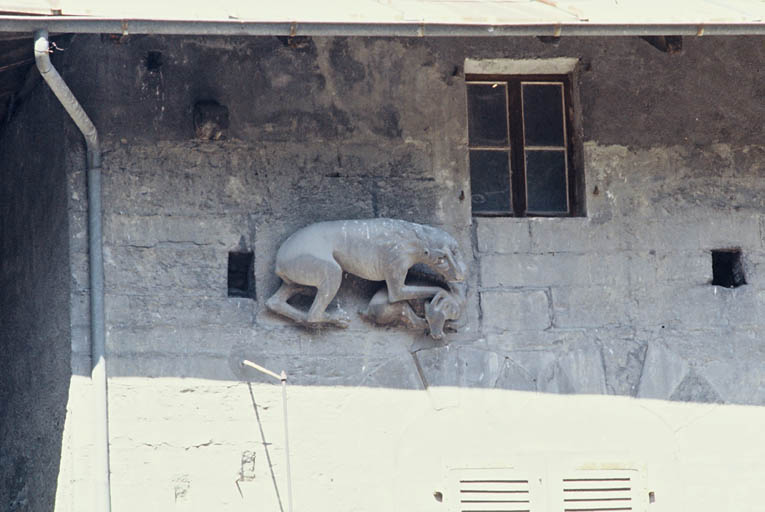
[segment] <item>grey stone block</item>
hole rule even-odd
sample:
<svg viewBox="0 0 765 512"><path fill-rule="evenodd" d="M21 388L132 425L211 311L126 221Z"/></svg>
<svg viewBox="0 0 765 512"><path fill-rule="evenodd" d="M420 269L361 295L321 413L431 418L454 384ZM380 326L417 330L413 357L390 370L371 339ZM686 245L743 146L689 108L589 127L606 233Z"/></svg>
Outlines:
<svg viewBox="0 0 765 512"><path fill-rule="evenodd" d="M363 385L374 387L413 389L424 389L424 384L420 377L412 355L406 354L389 360L378 367L371 370L363 381Z"/></svg>
<svg viewBox="0 0 765 512"><path fill-rule="evenodd" d="M252 327L256 306L255 301L245 298L221 297L205 297L158 295L121 295L107 294L105 302L105 312L108 323L111 327L127 328L178 327L183 328L197 326L201 327L216 326L231 328Z"/></svg>
<svg viewBox="0 0 765 512"><path fill-rule="evenodd" d="M722 292L728 292L725 315L727 325L733 328L762 328L765 324L765 291L756 289L753 285L746 285L733 289L729 289L719 290Z"/></svg>
<svg viewBox="0 0 765 512"><path fill-rule="evenodd" d="M658 285L650 288L635 288L632 292L634 303L631 314L635 325L643 327L660 327L673 328L681 324L680 302L684 294L676 287ZM718 315L714 315L710 318L714 319Z"/></svg>
<svg viewBox="0 0 765 512"><path fill-rule="evenodd" d="M743 266L746 277L748 283L760 288L765 281L765 252L762 250L750 250L742 254ZM763 217L763 222L765 222L765 217ZM710 280L711 278L711 269L710 271Z"/></svg>
<svg viewBox="0 0 765 512"><path fill-rule="evenodd" d="M433 152L429 142L412 142L398 142L392 146L355 142L339 145L335 156L336 160L326 164L333 169L339 177L344 176L356 178L380 177L384 176L397 179L421 180L433 172L432 157ZM315 156L320 156L323 152L317 146Z"/></svg>
<svg viewBox="0 0 765 512"><path fill-rule="evenodd" d="M603 394L605 390L605 379L602 360L599 348L591 342L576 343L568 348L554 347L547 351L537 350L520 350L509 353L507 357L527 374L540 392L569 394L578 393Z"/></svg>
<svg viewBox="0 0 765 512"><path fill-rule="evenodd" d="M714 341L721 343L732 343L731 353L727 359L719 359L707 362L696 369L699 374L719 396L722 402L760 406L765 405L765 376L762 369L765 352L761 342L763 333L759 333L758 340L753 344L758 345L754 350L743 347L740 340L736 340L739 336L728 336Z"/></svg>
<svg viewBox="0 0 765 512"><path fill-rule="evenodd" d="M697 217L690 216L684 217L679 216L645 223L634 222L635 234L643 248L664 251L693 250L697 249L708 250L719 248L740 247L744 249L756 249L762 246L759 231L759 216L751 213L731 213L712 215L704 212Z"/></svg>
<svg viewBox="0 0 765 512"><path fill-rule="evenodd" d="M507 331L490 333L486 335L485 344L488 349L497 351L501 353L522 350L534 350L547 351L554 350L574 344L587 342L592 339L593 334L591 329L561 329L549 328L545 330L535 330L511 332Z"/></svg>
<svg viewBox="0 0 765 512"><path fill-rule="evenodd" d="M363 385L367 380L370 374L381 369L389 360L385 358L372 357L358 356L299 358L294 358L284 363L288 375L292 375L291 384L296 385L343 386L356 386ZM404 388L415 383L414 379L410 378L400 383L398 387ZM377 378L384 379L383 374L378 374ZM275 364L271 367L279 368Z"/></svg>
<svg viewBox="0 0 765 512"><path fill-rule="evenodd" d="M505 358L500 371L499 376L495 384L495 388L523 391L537 391L536 377L528 372L528 371L509 358Z"/></svg>
<svg viewBox="0 0 765 512"><path fill-rule="evenodd" d="M199 215L201 211L208 215L219 213L244 213L262 210L266 205L270 185L259 180L261 169L265 168L265 151L253 151L244 144L235 142L199 143L184 142L176 144L164 143L146 145L134 144L117 146L104 163L104 206L106 211L140 215ZM159 162L174 162L169 166L162 166Z"/></svg>
<svg viewBox="0 0 765 512"><path fill-rule="evenodd" d="M148 354L128 355L116 354L109 357L108 368L110 377L132 377L139 376L143 378L175 377L220 380L235 380L236 376L230 367L227 356L214 354L195 354L191 357L187 355L168 355Z"/></svg>
<svg viewBox="0 0 765 512"><path fill-rule="evenodd" d="M459 379L458 384L462 387L494 387L499 374L501 359L496 353L484 350L478 350L467 347L458 349L459 373Z"/></svg>
<svg viewBox="0 0 765 512"><path fill-rule="evenodd" d="M202 246L184 247L171 246L167 247L144 248L113 246L104 248L105 285L108 292L161 295L202 295L223 297L227 296L227 265L228 251L224 248Z"/></svg>
<svg viewBox="0 0 765 512"><path fill-rule="evenodd" d="M481 273L482 287L530 287L590 285L599 284L614 286L628 284L629 258L623 253L600 254L560 253L538 254L486 255L481 258Z"/></svg>
<svg viewBox="0 0 765 512"><path fill-rule="evenodd" d="M667 285L635 289L632 293L636 305L633 311L633 317L636 325L645 326L664 326L668 328L688 328L692 329L715 328L730 326L741 327L758 326L762 321L759 293L752 287L748 286L731 289L706 284L705 285L675 286Z"/></svg>
<svg viewBox="0 0 765 512"><path fill-rule="evenodd" d="M172 244L184 244L204 246L209 245L218 245L230 249L237 248L240 240L249 238L249 228L248 218L242 215L212 216L203 214L192 216L173 216L155 215L145 216L110 214L105 218L105 244L113 246L129 246L143 248L151 248L163 243Z"/></svg>
<svg viewBox="0 0 765 512"><path fill-rule="evenodd" d="M477 246L480 253L527 253L531 251L531 242L528 219L510 218L476 218Z"/></svg>
<svg viewBox="0 0 765 512"><path fill-rule="evenodd" d="M560 328L583 328L621 326L630 325L630 300L623 292L623 288L615 288L604 286L575 286L571 287L552 287L551 293L553 308L553 326Z"/></svg>
<svg viewBox="0 0 765 512"><path fill-rule="evenodd" d="M540 391L552 391L566 393L591 394L606 394L606 384L604 363L600 348L593 344L586 344L571 349L559 356L556 366L556 371L552 374L556 377L546 383L543 379L540 383Z"/></svg>
<svg viewBox="0 0 765 512"><path fill-rule="evenodd" d="M629 272L629 283L632 288L639 289L657 286L662 288L670 285L684 287L691 285L704 285L711 282L712 272L711 255L709 251L696 249L689 251L658 251L654 250L638 252L636 251L627 253L628 260L627 265Z"/></svg>
<svg viewBox="0 0 765 512"><path fill-rule="evenodd" d="M481 307L483 314L483 330L489 332L506 330L513 331L542 330L550 327L551 321L548 296L546 290L489 290L480 292Z"/></svg>
<svg viewBox="0 0 765 512"><path fill-rule="evenodd" d="M106 346L109 354L126 356L158 354L175 357L185 356L192 357L209 355L220 356L228 355L231 347L252 334L247 330L240 328L228 328L198 325L190 326L164 325L153 327L124 327L110 326L106 334Z"/></svg>
<svg viewBox="0 0 765 512"><path fill-rule="evenodd" d="M558 252L609 253L628 249L634 246L634 240L630 232L626 231L616 223L602 223L594 222L592 218L535 218L529 220L529 227L531 235L531 252L542 253Z"/></svg>
<svg viewBox="0 0 765 512"><path fill-rule="evenodd" d="M300 343L303 350L313 355L330 357L339 356L364 355L368 357L377 357L388 358L396 356L409 356L413 346L420 348L431 348L440 344L423 332L412 332L405 330L376 328L364 322L358 328L340 329L329 328L323 329L307 329L298 327L293 324L287 325L279 330L287 336L294 336L300 339Z"/></svg>
<svg viewBox="0 0 765 512"><path fill-rule="evenodd" d="M605 368L606 391L610 394L632 396L636 396L645 360L647 345L643 340L635 339L634 336L616 332L615 336L595 334L602 351Z"/></svg>
<svg viewBox="0 0 765 512"><path fill-rule="evenodd" d="M460 365L457 348L447 345L440 347L436 347L429 349L420 350L413 354L421 371L426 387L443 386L456 386L459 381L459 367Z"/></svg>
<svg viewBox="0 0 765 512"><path fill-rule="evenodd" d="M692 402L715 403L722 403L721 397L708 381L698 374L691 368L683 380L680 382L670 397L670 400Z"/></svg>
<svg viewBox="0 0 765 512"><path fill-rule="evenodd" d="M689 370L689 364L679 356L671 351L662 344L657 342L651 342L648 347L638 390L637 397L644 398L669 399L679 385L685 378Z"/></svg>
<svg viewBox="0 0 765 512"><path fill-rule="evenodd" d="M495 352L464 347L455 348L448 346L443 346L418 351L414 354L422 372L427 387L442 386L481 387L494 387L499 376L501 359Z"/></svg>

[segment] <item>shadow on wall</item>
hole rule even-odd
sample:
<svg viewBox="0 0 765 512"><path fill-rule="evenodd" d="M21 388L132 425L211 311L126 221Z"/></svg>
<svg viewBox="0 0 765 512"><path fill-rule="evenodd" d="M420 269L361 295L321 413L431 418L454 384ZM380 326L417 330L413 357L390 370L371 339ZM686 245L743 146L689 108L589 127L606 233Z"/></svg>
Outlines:
<svg viewBox="0 0 765 512"><path fill-rule="evenodd" d="M444 386L531 391L559 394L617 395L691 402L765 405L765 393L761 381L762 345L754 336L729 330L686 331L667 329L638 331L624 328L602 328L587 330L548 330L476 335L472 322L441 340L434 340L424 332L372 325L356 314L347 330L330 327L315 329L298 327L264 310L255 314L256 303L250 299L234 298L224 301L228 311L214 310L209 312L232 322L228 325L198 323L192 328L172 326L113 328L109 335L112 341L108 364L110 377L183 377L233 381L262 381L258 372L240 366L246 358L278 372L287 371L291 385L427 389ZM348 286L341 287L336 306L350 312L359 311L375 290L369 283L351 278ZM119 348L114 340L119 335Z"/></svg>
<svg viewBox="0 0 765 512"><path fill-rule="evenodd" d="M0 186L0 339L0 509L10 511L32 510L47 511L54 508L70 384L72 347L69 257L70 242L64 149L69 128L53 94L39 87L28 90L45 93L34 96L16 98L14 113L0 129L0 157L3 177ZM23 126L22 119L44 119L31 129Z"/></svg>
<svg viewBox="0 0 765 512"><path fill-rule="evenodd" d="M335 336L314 336L298 342L294 353L278 354L278 340L261 348L245 344L235 346L227 363L236 379L261 381L262 377L255 372L239 366L240 359L251 359L277 371L286 370L293 385L357 386L417 389L446 387L501 389L561 394L619 395L687 402L765 405L765 390L762 385L761 357L755 339L746 347L737 347L739 353L749 353L751 358L719 359L695 365L670 338L646 341L629 338L614 341L590 340L585 332L573 339L554 340L544 346L521 347L508 350L490 346L487 341L439 343L424 337L414 340L409 345L383 331L383 335L345 333ZM344 350L348 345L355 349L350 354Z"/></svg>

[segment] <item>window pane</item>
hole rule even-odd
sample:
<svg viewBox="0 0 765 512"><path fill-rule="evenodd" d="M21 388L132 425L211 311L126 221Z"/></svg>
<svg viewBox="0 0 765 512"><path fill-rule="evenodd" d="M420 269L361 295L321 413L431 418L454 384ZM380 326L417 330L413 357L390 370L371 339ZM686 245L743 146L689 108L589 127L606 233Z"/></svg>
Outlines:
<svg viewBox="0 0 765 512"><path fill-rule="evenodd" d="M562 84L556 83L541 84L537 83L522 83L525 146L554 146L561 147L565 145L564 134L564 122L562 98Z"/></svg>
<svg viewBox="0 0 765 512"><path fill-rule="evenodd" d="M506 84L496 83L494 84L467 84L468 106L469 144L473 147L508 147L507 99Z"/></svg>
<svg viewBox="0 0 765 512"><path fill-rule="evenodd" d="M566 178L566 155L565 150L526 150L526 156L527 213L568 213L568 198Z"/></svg>
<svg viewBox="0 0 765 512"><path fill-rule="evenodd" d="M511 213L510 189L509 152L505 151L494 151L470 150L470 166L472 195L471 199L473 212L494 213Z"/></svg>

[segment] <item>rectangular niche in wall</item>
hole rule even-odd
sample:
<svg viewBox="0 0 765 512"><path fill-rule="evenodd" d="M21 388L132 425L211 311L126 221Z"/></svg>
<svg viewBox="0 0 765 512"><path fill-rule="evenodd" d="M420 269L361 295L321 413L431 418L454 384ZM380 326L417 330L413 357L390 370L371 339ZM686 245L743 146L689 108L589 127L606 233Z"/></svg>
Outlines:
<svg viewBox="0 0 765 512"><path fill-rule="evenodd" d="M713 277L712 284L714 285L732 288L746 284L746 282L742 260L742 256L741 249L735 248L733 249L724 249L712 250L712 257Z"/></svg>
<svg viewBox="0 0 765 512"><path fill-rule="evenodd" d="M229 252L228 259L228 297L238 297L256 299L254 272L254 255L252 251L247 252Z"/></svg>

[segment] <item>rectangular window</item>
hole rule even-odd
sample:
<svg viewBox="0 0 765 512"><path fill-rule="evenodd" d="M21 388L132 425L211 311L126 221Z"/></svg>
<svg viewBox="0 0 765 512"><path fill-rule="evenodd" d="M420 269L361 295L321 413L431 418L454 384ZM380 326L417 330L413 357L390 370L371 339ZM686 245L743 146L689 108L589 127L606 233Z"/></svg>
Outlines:
<svg viewBox="0 0 765 512"><path fill-rule="evenodd" d="M572 216L581 214L581 202L578 197L581 186L581 172L576 168L573 144L571 85L570 75L469 75L467 80L469 159L472 195L472 210L474 215L497 216Z"/></svg>

